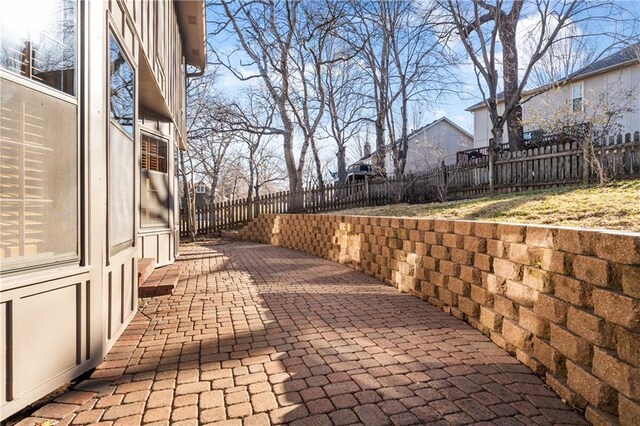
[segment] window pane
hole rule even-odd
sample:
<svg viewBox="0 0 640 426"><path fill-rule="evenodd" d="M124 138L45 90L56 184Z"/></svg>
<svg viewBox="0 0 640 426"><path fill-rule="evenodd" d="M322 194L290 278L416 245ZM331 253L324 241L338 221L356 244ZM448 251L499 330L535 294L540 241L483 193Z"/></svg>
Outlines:
<svg viewBox="0 0 640 426"><path fill-rule="evenodd" d="M141 226L168 226L169 222L168 212L170 208L170 193L168 185L167 164L167 141L159 139L153 138L147 135L142 135L141 144Z"/></svg>
<svg viewBox="0 0 640 426"><path fill-rule="evenodd" d="M573 99L582 98L582 85L578 84L576 85L574 85L572 89L573 89L572 96Z"/></svg>
<svg viewBox="0 0 640 426"><path fill-rule="evenodd" d="M111 118L118 122L127 133L133 136L134 104L134 75L131 67L114 37L110 35L109 44L110 76L110 114Z"/></svg>
<svg viewBox="0 0 640 426"><path fill-rule="evenodd" d="M0 17L0 68L23 76L69 94L75 95L76 41L76 0L39 0L21 1L4 1Z"/></svg>
<svg viewBox="0 0 640 426"><path fill-rule="evenodd" d="M573 111L576 112L581 111L582 109L582 98L576 98L574 99L573 100Z"/></svg>
<svg viewBox="0 0 640 426"><path fill-rule="evenodd" d="M109 58L110 62L109 87L110 114L112 121L109 127L109 230L111 254L133 245L134 223L135 218L134 195L134 153L133 129L134 117L134 75L131 67L114 37L109 35Z"/></svg>
<svg viewBox="0 0 640 426"><path fill-rule="evenodd" d="M133 244L134 222L134 147L133 141L117 126L111 123L109 134L109 218L110 244L113 255L117 250L112 249L123 248L124 243L130 243L125 246L129 247Z"/></svg>
<svg viewBox="0 0 640 426"><path fill-rule="evenodd" d="M77 109L75 105L1 78L0 149L0 247L0 269L5 270L48 263L63 259L76 259L78 252L78 235L77 214L78 210L77 173Z"/></svg>

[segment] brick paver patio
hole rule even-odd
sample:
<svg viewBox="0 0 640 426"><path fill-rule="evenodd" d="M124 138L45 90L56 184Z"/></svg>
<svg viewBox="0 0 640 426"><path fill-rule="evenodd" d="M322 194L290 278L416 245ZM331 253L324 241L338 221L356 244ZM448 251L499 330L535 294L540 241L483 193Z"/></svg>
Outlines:
<svg viewBox="0 0 640 426"><path fill-rule="evenodd" d="M223 243L208 242L184 246L181 260L185 272L173 295L141 300L141 310L101 366L88 378L20 423L34 424L48 418L62 419L61 424L73 423L181 425L199 424L259 425L289 423L296 425L475 424L580 424L586 421L559 400L538 377L473 328L429 304L346 267L299 252L253 243Z"/></svg>

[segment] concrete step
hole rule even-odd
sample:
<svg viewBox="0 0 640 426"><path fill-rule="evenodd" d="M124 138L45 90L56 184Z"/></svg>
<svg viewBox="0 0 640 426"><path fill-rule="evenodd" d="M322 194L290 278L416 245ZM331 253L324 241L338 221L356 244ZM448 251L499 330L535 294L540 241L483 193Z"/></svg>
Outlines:
<svg viewBox="0 0 640 426"><path fill-rule="evenodd" d="M147 279L139 286L138 295L141 298L168 295L172 294L175 287L180 277L181 269L179 265L174 264L155 269Z"/></svg>
<svg viewBox="0 0 640 426"><path fill-rule="evenodd" d="M155 258L142 258L138 260L138 286L141 286L149 277L153 272L155 268Z"/></svg>

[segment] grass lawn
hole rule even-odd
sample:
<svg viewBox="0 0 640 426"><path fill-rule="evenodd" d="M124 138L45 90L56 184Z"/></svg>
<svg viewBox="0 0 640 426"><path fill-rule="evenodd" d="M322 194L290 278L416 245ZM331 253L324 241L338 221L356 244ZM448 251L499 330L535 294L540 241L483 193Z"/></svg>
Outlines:
<svg viewBox="0 0 640 426"><path fill-rule="evenodd" d="M354 215L394 216L478 220L545 224L561 226L572 226L590 228L601 228L640 232L640 179L612 183L604 187L569 187L558 189L504 194L451 202L423 204L400 204L376 207L358 208L341 211L337 214Z"/></svg>

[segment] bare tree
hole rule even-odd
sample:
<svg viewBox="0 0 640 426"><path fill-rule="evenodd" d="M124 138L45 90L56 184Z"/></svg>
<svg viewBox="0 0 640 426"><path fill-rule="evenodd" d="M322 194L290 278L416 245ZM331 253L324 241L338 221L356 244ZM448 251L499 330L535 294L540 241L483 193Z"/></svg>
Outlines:
<svg viewBox="0 0 640 426"><path fill-rule="evenodd" d="M444 93L450 93L457 80L452 70L457 58L449 54L437 36L440 30L436 18L438 10L436 3L427 4L411 1L384 2L391 25L384 31L389 39L390 51L394 67L391 76L392 101L398 97L400 101L400 143L392 143L394 163L394 174L401 177L404 173L407 157L409 137L409 103L414 100L425 102L434 102ZM392 142L396 139L394 134Z"/></svg>
<svg viewBox="0 0 640 426"><path fill-rule="evenodd" d="M301 7L301 17L298 21L299 26L295 32L295 41L291 61L295 70L292 81L293 85L297 90L289 92L288 102L304 138L304 143L310 146L316 170L316 176L319 187L323 189L325 184L322 174L322 162L319 154L316 133L324 115L326 98L323 78L328 66L348 60L356 54L338 49L328 49L327 45L338 38L339 29L343 24L345 16L345 3L327 0L321 1L307 0Z"/></svg>
<svg viewBox="0 0 640 426"><path fill-rule="evenodd" d="M232 133L227 132L229 120L227 116L233 114L232 110L220 98L215 95L215 84L216 76L215 71L206 74L193 82L187 89L187 96L189 107L187 117L187 135L189 139L189 158L192 164L191 173L198 175L210 184L210 199L215 201L219 179L223 169L231 159L228 153L229 147L237 140Z"/></svg>
<svg viewBox="0 0 640 426"><path fill-rule="evenodd" d="M364 76L358 67L354 67L351 62L341 62L328 65L326 71L323 82L326 94L326 105L329 117L329 121L323 130L335 141L337 148L336 154L337 162L337 174L338 182L345 183L347 176L347 148L354 139L359 137L363 126L363 116L366 109L360 91ZM332 45L326 48L332 49L336 46ZM359 159L364 154L360 151Z"/></svg>
<svg viewBox="0 0 640 426"><path fill-rule="evenodd" d="M238 136L243 143L246 149L242 151L241 157L246 163L248 174L244 172L244 179L247 185L247 198L251 200L259 195L262 188L276 182L286 179L286 174L282 167L281 159L276 153L272 146L274 135L268 133L252 132L237 130ZM252 90L245 93L245 102L242 108L245 115L244 119L250 123L254 123L254 127L268 129L272 127L276 111L272 104L271 99L259 90Z"/></svg>
<svg viewBox="0 0 640 426"><path fill-rule="evenodd" d="M370 2L354 2L354 10L358 19L354 25L353 33L365 42L360 56L363 67L367 72L370 81L362 98L371 100L376 109L371 119L375 127L376 141L373 162L375 170L380 175L386 174L385 159L389 150L393 150L394 174L401 175L404 171L409 130L410 103L432 102L454 85L455 77L453 71L454 57L446 53L446 46L438 40L439 24L436 15L437 9L435 4L409 0L388 1L378 0ZM396 134L400 135L400 145L396 144ZM395 107L397 101L401 107Z"/></svg>
<svg viewBox="0 0 640 426"><path fill-rule="evenodd" d="M283 137L283 148L290 189L293 193L302 189L302 174L310 141L306 140L300 145L297 162L294 152L294 127L289 100L291 96L291 57L297 23L299 16L300 3L292 0L258 2L246 0L231 3L226 0L209 4L213 7L212 14L215 18L213 24L213 35L225 35L237 42L236 48L230 51L214 47L212 51L215 63L219 64L241 81L259 79L275 104L281 127L276 131ZM248 60L237 62L238 57Z"/></svg>

